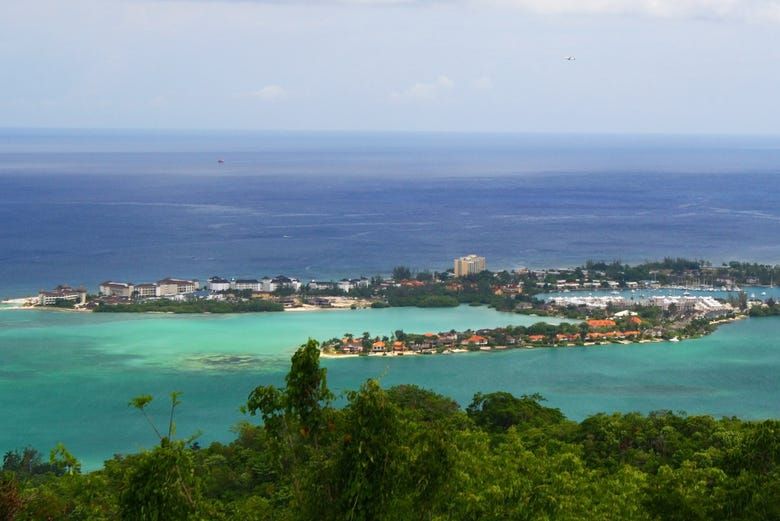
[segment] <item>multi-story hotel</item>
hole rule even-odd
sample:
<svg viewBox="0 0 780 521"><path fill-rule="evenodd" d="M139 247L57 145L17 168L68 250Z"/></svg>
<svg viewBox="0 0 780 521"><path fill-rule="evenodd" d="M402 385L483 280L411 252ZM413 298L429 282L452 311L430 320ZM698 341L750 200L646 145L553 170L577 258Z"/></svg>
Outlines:
<svg viewBox="0 0 780 521"><path fill-rule="evenodd" d="M107 281L100 284L99 289L100 296L112 296L130 298L133 294L134 290L134 286L132 283L109 281Z"/></svg>
<svg viewBox="0 0 780 521"><path fill-rule="evenodd" d="M75 289L66 285L61 285L50 291L41 290L38 297L39 305L44 306L54 305L61 301L73 302L77 304L82 305L86 303L86 297L87 293L85 289L81 288Z"/></svg>
<svg viewBox="0 0 780 521"><path fill-rule="evenodd" d="M456 277L461 277L476 274L486 270L486 258L472 254L454 260L454 273Z"/></svg>
<svg viewBox="0 0 780 521"><path fill-rule="evenodd" d="M158 290L158 295L162 297L168 297L192 293L199 289L199 284L198 280L191 280L170 278L166 278L157 282Z"/></svg>

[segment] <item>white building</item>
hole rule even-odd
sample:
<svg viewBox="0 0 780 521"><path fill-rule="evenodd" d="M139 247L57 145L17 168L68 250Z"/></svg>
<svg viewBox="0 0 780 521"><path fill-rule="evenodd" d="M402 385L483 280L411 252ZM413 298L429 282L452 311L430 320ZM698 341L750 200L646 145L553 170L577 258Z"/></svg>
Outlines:
<svg viewBox="0 0 780 521"><path fill-rule="evenodd" d="M134 293L137 297L144 298L156 297L160 296L159 293L159 288L157 284L153 283L145 283L141 284L134 285Z"/></svg>
<svg viewBox="0 0 780 521"><path fill-rule="evenodd" d="M256 279L233 279L229 284L229 288L232 289L241 291L246 290L257 291L261 291L262 287L261 282Z"/></svg>
<svg viewBox="0 0 780 521"><path fill-rule="evenodd" d="M301 281L295 278L291 278L281 275L280 275L272 279L269 287L274 287L269 291L274 291L278 289L291 289L296 292L300 290L301 286Z"/></svg>
<svg viewBox="0 0 780 521"><path fill-rule="evenodd" d="M307 288L311 290L331 290L337 288L337 283L332 281L320 281L312 280L307 284Z"/></svg>
<svg viewBox="0 0 780 521"><path fill-rule="evenodd" d="M265 277L260 281L261 287L261 291L268 292L272 292L276 290L277 286L270 277Z"/></svg>
<svg viewBox="0 0 780 521"><path fill-rule="evenodd" d="M351 279L351 281L354 287L361 288L366 288L370 286L370 280L365 277L361 277L357 279Z"/></svg>
<svg viewBox="0 0 780 521"><path fill-rule="evenodd" d="M171 297L179 295L183 295L193 293L199 289L199 282L196 280L170 278L166 278L156 282L159 290L159 296L164 297Z"/></svg>
<svg viewBox="0 0 780 521"><path fill-rule="evenodd" d="M626 300L621 296L613 296L583 296L561 297L554 297L549 300L557 306L564 307L574 306L577 307L585 307L593 309L606 309L609 305L618 306L626 306Z"/></svg>
<svg viewBox="0 0 780 521"><path fill-rule="evenodd" d="M132 283L105 281L99 285L99 293L103 296L112 296L129 298L133 295L134 287Z"/></svg>
<svg viewBox="0 0 780 521"><path fill-rule="evenodd" d="M39 305L45 306L57 304L57 302L64 301L73 302L83 305L86 301L86 290L82 288L76 289L65 285L61 285L50 291L45 291L41 290L38 297Z"/></svg>
<svg viewBox="0 0 780 521"><path fill-rule="evenodd" d="M229 280L217 276L213 276L208 279L207 285L208 289L212 292L217 292L226 291L231 289L231 284Z"/></svg>

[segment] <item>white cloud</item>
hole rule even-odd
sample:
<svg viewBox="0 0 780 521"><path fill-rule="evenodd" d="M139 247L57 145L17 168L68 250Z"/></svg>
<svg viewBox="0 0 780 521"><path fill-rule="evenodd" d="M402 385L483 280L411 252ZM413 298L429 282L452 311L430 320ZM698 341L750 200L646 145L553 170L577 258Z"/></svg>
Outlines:
<svg viewBox="0 0 780 521"><path fill-rule="evenodd" d="M481 76L473 81L472 84L475 89L482 90L489 90L493 88L493 83L492 79L488 76Z"/></svg>
<svg viewBox="0 0 780 521"><path fill-rule="evenodd" d="M287 0L287 4L319 5L324 4L376 7L399 6L468 5L477 7L504 6L546 15L563 14L614 15L623 15L662 18L729 20L758 22L765 21L780 22L780 0L316 0ZM258 3L275 4L285 4L279 0L246 0ZM210 0L223 2L229 0Z"/></svg>
<svg viewBox="0 0 780 521"><path fill-rule="evenodd" d="M480 4L490 3L518 8L544 14L584 14L633 15L665 18L735 19L753 21L767 20L780 21L780 0L475 0L471 3Z"/></svg>
<svg viewBox="0 0 780 521"><path fill-rule="evenodd" d="M418 82L403 91L395 91L391 93L390 98L396 101L430 101L438 99L444 93L454 87L454 82L446 76L440 75L435 81L428 83Z"/></svg>
<svg viewBox="0 0 780 521"><path fill-rule="evenodd" d="M248 96L271 102L285 100L288 96L287 91L283 87L273 84L265 86L259 90L249 93Z"/></svg>

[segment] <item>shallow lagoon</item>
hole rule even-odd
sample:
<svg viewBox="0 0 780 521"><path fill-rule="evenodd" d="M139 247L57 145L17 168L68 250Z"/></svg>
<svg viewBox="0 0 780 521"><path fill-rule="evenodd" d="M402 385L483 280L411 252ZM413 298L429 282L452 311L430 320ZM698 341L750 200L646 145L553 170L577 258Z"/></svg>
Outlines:
<svg viewBox="0 0 780 521"><path fill-rule="evenodd" d="M114 453L134 450L154 443L153 435L136 412L127 408L129 397L148 392L161 398L152 411L163 421L165 395L174 389L184 391L178 422L181 436L203 430L203 442L231 439L230 427L243 418L237 409L255 385L282 382L294 347L312 336L320 339L367 330L380 335L399 329L415 332L533 323L537 318L463 306L455 309L399 309L221 316L110 315L25 311L0 311L0 413L5 420L0 435L0 451L30 444L45 451L61 440L92 469ZM331 386L337 393L356 387L368 377L381 377L383 384L414 383L451 395L465 405L476 391L507 390L518 394L539 392L573 419L600 411L648 411L661 408L751 418L780 417L780 379L776 378L780 363L780 318L751 319L722 327L711 337L686 342L555 349L541 349L453 355L325 360Z"/></svg>
<svg viewBox="0 0 780 521"><path fill-rule="evenodd" d="M310 336L322 340L350 333L368 331L376 335L389 335L397 329L420 332L536 323L540 318L497 312L485 307L462 307L445 309L390 308L377 310L297 312L233 315L122 315L26 310L0 310L0 414L9 421L0 432L0 452L29 444L46 450L61 440L91 466L116 452L129 451L154 441L136 413L125 408L130 397L147 392L162 397L172 390L184 391L184 405L179 420L181 435L204 430L204 441L230 439L230 427L241 418L237 409L252 388L261 383L282 383L293 350ZM383 371L366 373L360 369L339 387L352 386L369 376L379 376ZM337 364L350 362L336 359Z"/></svg>

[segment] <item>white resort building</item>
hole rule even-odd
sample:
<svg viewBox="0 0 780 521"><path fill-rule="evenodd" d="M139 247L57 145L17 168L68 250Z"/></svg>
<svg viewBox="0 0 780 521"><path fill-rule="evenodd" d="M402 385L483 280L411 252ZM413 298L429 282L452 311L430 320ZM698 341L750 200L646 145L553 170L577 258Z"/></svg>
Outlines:
<svg viewBox="0 0 780 521"><path fill-rule="evenodd" d="M39 305L44 306L54 305L62 301L72 302L83 305L86 301L86 297L87 293L85 289L81 288L75 289L66 285L60 285L50 291L40 290L38 297L38 301Z"/></svg>

